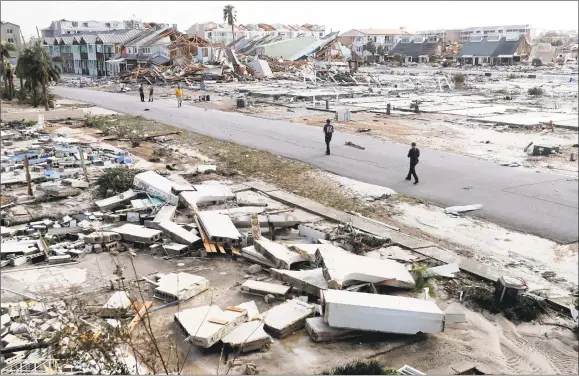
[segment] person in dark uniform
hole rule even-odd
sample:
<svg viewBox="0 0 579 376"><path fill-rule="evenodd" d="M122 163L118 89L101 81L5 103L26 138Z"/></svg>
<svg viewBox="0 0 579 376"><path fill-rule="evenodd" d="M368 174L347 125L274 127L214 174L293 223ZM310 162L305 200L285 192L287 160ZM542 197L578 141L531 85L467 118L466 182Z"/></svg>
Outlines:
<svg viewBox="0 0 579 376"><path fill-rule="evenodd" d="M328 119L327 118L325 126L323 127L323 131L325 135L326 151L326 155L330 155L330 144L334 130L332 125L330 124L330 120Z"/></svg>
<svg viewBox="0 0 579 376"><path fill-rule="evenodd" d="M154 90L152 84L149 89L149 102L152 102L153 100L153 92Z"/></svg>
<svg viewBox="0 0 579 376"><path fill-rule="evenodd" d="M415 170L416 165L420 162L419 161L420 152L418 148L416 148L416 144L414 141L411 145L412 147L409 151L407 156L410 158L410 167L406 180L411 180L411 175L413 176L415 181L414 184L418 184L419 180Z"/></svg>
<svg viewBox="0 0 579 376"><path fill-rule="evenodd" d="M141 102L145 102L144 97L144 89L142 83L139 87L139 90Z"/></svg>

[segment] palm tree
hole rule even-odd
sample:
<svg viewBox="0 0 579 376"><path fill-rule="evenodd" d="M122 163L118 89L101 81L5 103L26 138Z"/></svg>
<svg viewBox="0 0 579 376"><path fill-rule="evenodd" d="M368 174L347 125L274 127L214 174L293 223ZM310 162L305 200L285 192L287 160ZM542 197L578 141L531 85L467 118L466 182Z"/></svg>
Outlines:
<svg viewBox="0 0 579 376"><path fill-rule="evenodd" d="M13 74L11 65L9 61L11 52L16 50L14 45L3 40L2 40L0 45L0 49L1 67L2 78L4 82L6 93L9 99L11 99L13 94Z"/></svg>
<svg viewBox="0 0 579 376"><path fill-rule="evenodd" d="M37 41L35 45L24 50L18 61L17 73L26 79L26 86L35 91L38 85L41 85L44 98L45 110L49 112L49 99L47 87L48 83L52 82L56 82L60 80L61 67L57 63L61 62L60 57L52 57L48 51L44 49L40 41Z"/></svg>
<svg viewBox="0 0 579 376"><path fill-rule="evenodd" d="M230 27L231 25L232 31L233 41L235 41L234 26L234 24L237 20L236 16L236 12L233 5L226 5L223 9L223 21L227 22Z"/></svg>

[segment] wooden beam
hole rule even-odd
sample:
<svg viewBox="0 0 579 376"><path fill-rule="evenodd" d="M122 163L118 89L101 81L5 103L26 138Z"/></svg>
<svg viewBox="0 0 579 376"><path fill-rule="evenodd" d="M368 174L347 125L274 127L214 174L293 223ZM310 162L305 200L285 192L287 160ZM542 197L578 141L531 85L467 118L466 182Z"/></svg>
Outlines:
<svg viewBox="0 0 579 376"><path fill-rule="evenodd" d="M148 301L144 302L139 302L140 303L140 307L135 316L132 320L128 325L127 329L128 333L131 333L132 331L140 322L148 312L149 308L153 305L153 301ZM135 306L136 304L137 302L135 302Z"/></svg>

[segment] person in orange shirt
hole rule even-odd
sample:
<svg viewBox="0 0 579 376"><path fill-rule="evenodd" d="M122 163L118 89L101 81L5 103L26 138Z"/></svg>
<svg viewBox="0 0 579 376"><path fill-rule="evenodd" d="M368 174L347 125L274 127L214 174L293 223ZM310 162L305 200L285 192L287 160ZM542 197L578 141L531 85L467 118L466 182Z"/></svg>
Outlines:
<svg viewBox="0 0 579 376"><path fill-rule="evenodd" d="M176 92L176 96L178 104L178 107L181 107L182 103L182 100L183 92L180 86L178 85Z"/></svg>

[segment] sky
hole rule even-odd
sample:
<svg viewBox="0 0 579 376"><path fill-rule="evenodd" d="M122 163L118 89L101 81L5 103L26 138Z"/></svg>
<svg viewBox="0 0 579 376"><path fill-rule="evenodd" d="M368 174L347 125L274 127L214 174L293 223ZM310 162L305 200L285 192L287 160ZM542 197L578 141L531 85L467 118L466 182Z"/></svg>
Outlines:
<svg viewBox="0 0 579 376"><path fill-rule="evenodd" d="M193 1L14 1L1 0L0 5L1 21L19 24L26 40L36 35L36 28L41 29L49 26L51 21L63 19L74 20L121 21L134 18L148 22L176 24L180 31L186 30L191 24L210 21L222 22L222 10L224 5L230 4L235 6L239 23L321 24L326 26L326 30L345 32L355 28L396 29L402 27L412 31L435 29L445 29L516 24L530 24L537 29L578 29L579 2L574 1L376 1Z"/></svg>

